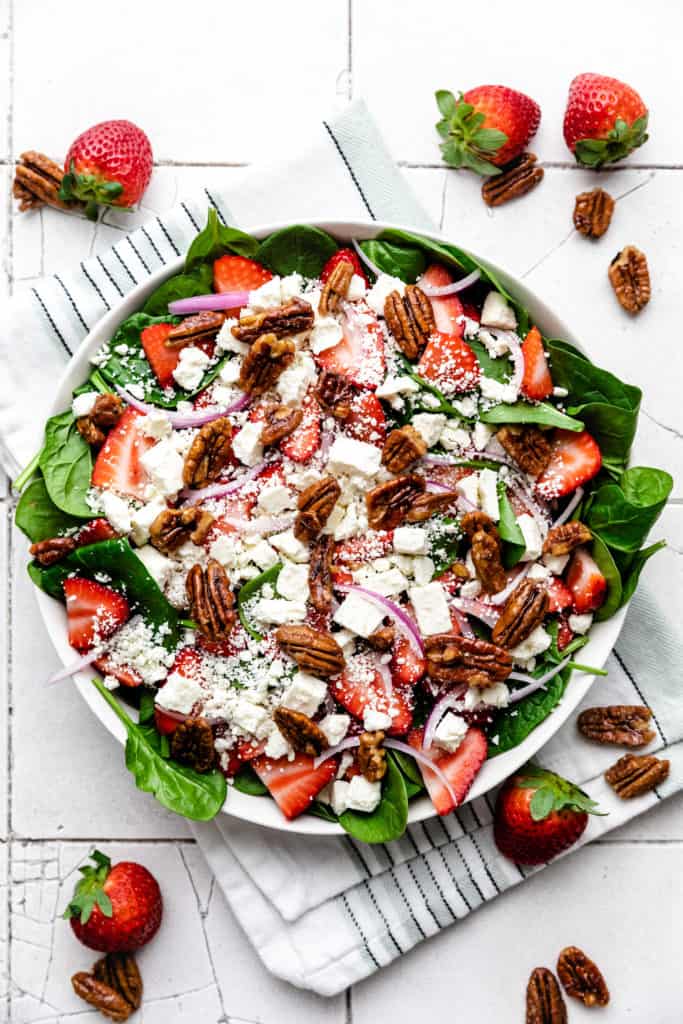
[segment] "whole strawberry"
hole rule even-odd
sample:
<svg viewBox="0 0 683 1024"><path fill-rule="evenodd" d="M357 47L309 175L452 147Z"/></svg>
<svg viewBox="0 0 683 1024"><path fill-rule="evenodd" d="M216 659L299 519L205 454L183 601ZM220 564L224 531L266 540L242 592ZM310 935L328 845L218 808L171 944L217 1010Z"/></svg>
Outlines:
<svg viewBox="0 0 683 1024"><path fill-rule="evenodd" d="M457 98L450 91L442 90L436 91L436 101L443 118L435 126L444 141L440 147L446 164L456 167L467 167L483 175L495 175L500 173L500 168L521 154L538 128L541 116L541 109L534 100L522 93L501 85L484 85L459 94Z"/></svg>
<svg viewBox="0 0 683 1024"><path fill-rule="evenodd" d="M608 76L586 73L574 78L570 86L563 128L566 144L573 153L578 163L591 167L596 167L621 160L647 140L648 110L638 93L628 85Z"/></svg>
<svg viewBox="0 0 683 1024"><path fill-rule="evenodd" d="M148 942L157 933L162 917L162 898L158 883L146 868L134 862L120 862L112 867L110 859L96 849L92 855L93 865L85 865L79 869L83 877L76 884L73 897L63 916L68 919L77 938L89 948L103 952L133 952Z"/></svg>
<svg viewBox="0 0 683 1024"><path fill-rule="evenodd" d="M132 122L125 120L112 120L95 125L78 136L69 149L64 166L65 173L59 195L64 201L79 200L86 204L86 215L95 220L99 204L130 208L139 202L149 182L152 171L153 159L151 145L146 134Z"/></svg>
<svg viewBox="0 0 683 1024"><path fill-rule="evenodd" d="M518 863L528 865L545 863L574 844L585 830L589 813L596 813L596 803L572 783L551 772L534 765L528 765L507 781L498 794L494 819L494 836L497 847L506 856Z"/></svg>

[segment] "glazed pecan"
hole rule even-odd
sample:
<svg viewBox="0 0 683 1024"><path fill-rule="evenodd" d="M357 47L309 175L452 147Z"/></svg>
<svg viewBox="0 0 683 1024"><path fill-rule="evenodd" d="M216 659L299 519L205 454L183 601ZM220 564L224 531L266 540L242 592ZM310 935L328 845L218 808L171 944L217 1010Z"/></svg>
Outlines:
<svg viewBox="0 0 683 1024"><path fill-rule="evenodd" d="M235 624L234 598L225 569L216 559L210 559L205 570L197 563L190 569L186 581L186 592L192 619L197 622L199 631L210 640L219 640L228 636Z"/></svg>
<svg viewBox="0 0 683 1024"><path fill-rule="evenodd" d="M133 1010L139 1008L142 1000L143 986L141 975L136 962L132 954L125 952L121 953L109 953L94 964L92 971L94 977L114 989L123 997Z"/></svg>
<svg viewBox="0 0 683 1024"><path fill-rule="evenodd" d="M559 556L568 554L578 547L592 542L592 534L589 528L579 521L575 520L551 528L543 544L543 554L549 554L553 556Z"/></svg>
<svg viewBox="0 0 683 1024"><path fill-rule="evenodd" d="M615 204L614 199L604 190L598 187L590 191L581 193L576 196L573 220L576 230L585 237L594 238L600 238L605 234L610 224Z"/></svg>
<svg viewBox="0 0 683 1024"><path fill-rule="evenodd" d="M211 727L206 719L199 717L188 717L184 722L180 723L172 734L170 748L172 758L180 763L188 766L200 773L209 772L214 765L215 761L214 739Z"/></svg>
<svg viewBox="0 0 683 1024"><path fill-rule="evenodd" d="M403 296L396 290L387 295L384 306L384 316L390 332L399 347L409 360L415 359L420 355L435 324L431 302L422 290L416 285L407 285Z"/></svg>
<svg viewBox="0 0 683 1024"><path fill-rule="evenodd" d="M559 955L557 965L557 975L568 996L581 1000L586 1007L597 1006L606 1006L609 1002L610 994L604 978L598 967L583 951L576 947L570 946L563 949Z"/></svg>
<svg viewBox="0 0 683 1024"><path fill-rule="evenodd" d="M475 532L472 538L471 554L478 578L485 593L496 594L503 590L507 584L507 576L501 560L501 544L497 529L494 533L480 529Z"/></svg>
<svg viewBox="0 0 683 1024"><path fill-rule="evenodd" d="M176 550L184 543L189 540L198 545L203 542L214 520L211 514L195 506L182 509L166 509L157 516L150 527L150 543L160 551L167 554Z"/></svg>
<svg viewBox="0 0 683 1024"><path fill-rule="evenodd" d="M89 445L98 446L104 443L107 432L115 426L123 412L124 404L122 399L116 395L108 393L98 395L91 411L87 416L79 417L76 421L76 426L79 432Z"/></svg>
<svg viewBox="0 0 683 1024"><path fill-rule="evenodd" d="M344 669L345 661L343 651L331 633L305 625L286 625L278 627L275 634L277 641L287 654L296 662L300 669L310 672L315 675L326 677L336 675Z"/></svg>
<svg viewBox="0 0 683 1024"><path fill-rule="evenodd" d="M380 484L369 491L366 496L366 504L369 524L372 529L392 529L399 525L404 519L416 500L425 490L425 481L423 477L412 475L404 475Z"/></svg>
<svg viewBox="0 0 683 1024"><path fill-rule="evenodd" d="M359 742L358 761L360 771L367 781L372 782L380 781L385 775L387 770L386 751L382 745L385 737L384 731L366 732L361 733Z"/></svg>
<svg viewBox="0 0 683 1024"><path fill-rule="evenodd" d="M310 542L317 537L325 525L341 493L341 489L337 480L331 476L325 476L305 489L299 496L297 504L298 513L294 526L294 535L303 542Z"/></svg>
<svg viewBox="0 0 683 1024"><path fill-rule="evenodd" d="M314 758L328 748L329 743L325 734L319 726L306 715L298 711L281 706L274 709L273 718L279 730L290 745L295 751L304 753Z"/></svg>
<svg viewBox="0 0 683 1024"><path fill-rule="evenodd" d="M630 799L641 795L654 789L669 776L670 761L660 759L652 755L643 755L625 754L610 768L604 774L605 779L619 797L623 799Z"/></svg>
<svg viewBox="0 0 683 1024"><path fill-rule="evenodd" d="M346 298L354 271L353 264L348 260L342 259L335 266L324 285L319 303L318 309L321 316L326 316L337 311L342 300Z"/></svg>
<svg viewBox="0 0 683 1024"><path fill-rule="evenodd" d="M504 604L499 618L492 630L492 641L506 648L514 648L531 634L536 627L542 623L548 610L549 600L547 589L541 581L524 579L512 592Z"/></svg>
<svg viewBox="0 0 683 1024"><path fill-rule="evenodd" d="M303 418L303 410L280 404L269 404L265 411L265 419L260 437L261 443L265 446L273 445L291 434L300 424Z"/></svg>
<svg viewBox="0 0 683 1024"><path fill-rule="evenodd" d="M498 175L487 179L482 185L481 192L484 202L491 207L496 207L525 194L537 186L543 178L544 174L543 168L537 166L537 157L532 153L528 152L523 154L508 166Z"/></svg>
<svg viewBox="0 0 683 1024"><path fill-rule="evenodd" d="M232 458L232 426L228 418L223 416L203 425L195 436L184 460L183 473L183 481L186 487L195 489L202 488L217 479L223 469Z"/></svg>
<svg viewBox="0 0 683 1024"><path fill-rule="evenodd" d="M273 333L261 335L253 344L242 363L238 385L241 389L255 396L261 395L272 388L280 376L293 362L295 353L295 346L293 341L278 337Z"/></svg>
<svg viewBox="0 0 683 1024"><path fill-rule="evenodd" d="M77 544L74 538L70 537L56 537L31 544L29 551L37 563L44 566L49 566L61 560L71 553L77 548Z"/></svg>
<svg viewBox="0 0 683 1024"><path fill-rule="evenodd" d="M353 390L347 378L332 371L326 370L320 374L316 391L317 398L324 409L337 419L344 420L350 415Z"/></svg>
<svg viewBox="0 0 683 1024"><path fill-rule="evenodd" d="M27 151L21 154L15 168L15 175L12 189L14 198L19 201L19 208L21 212L41 207L46 204L64 210L68 210L81 207L81 203L64 201L58 196L64 172L58 164L45 155L35 151Z"/></svg>
<svg viewBox="0 0 683 1024"><path fill-rule="evenodd" d="M367 643L372 649L382 653L385 653L392 649L395 638L395 629L393 624L379 626L373 633L367 637Z"/></svg>
<svg viewBox="0 0 683 1024"><path fill-rule="evenodd" d="M477 532L482 531L492 536L501 545L498 529L492 518L482 511L476 510L467 513L462 517L460 525L463 532L471 541Z"/></svg>
<svg viewBox="0 0 683 1024"><path fill-rule="evenodd" d="M543 966L533 970L528 981L526 995L526 1024L567 1024L567 1014L566 1005L556 979L552 972Z"/></svg>
<svg viewBox="0 0 683 1024"><path fill-rule="evenodd" d="M656 733L650 726L652 712L646 706L627 706L613 705L586 709L578 716L577 724L580 731L586 738L595 742L638 748L648 744L656 737Z"/></svg>
<svg viewBox="0 0 683 1024"><path fill-rule="evenodd" d="M232 327L232 335L241 342L252 343L265 334L274 336L279 339L300 333L313 328L315 316L313 309L309 303L302 299L295 297L283 305L255 314L251 314L241 317L238 324Z"/></svg>
<svg viewBox="0 0 683 1024"><path fill-rule="evenodd" d="M453 491L436 493L421 493L412 503L405 516L405 521L409 523L416 523L423 522L438 512L444 511L454 504L458 496L457 492Z"/></svg>
<svg viewBox="0 0 683 1024"><path fill-rule="evenodd" d="M98 979L92 974L85 972L77 972L71 979L73 989L76 995L99 1011L104 1016L116 1022L122 1022L127 1020L133 1012L133 1006L115 989L105 982Z"/></svg>
<svg viewBox="0 0 683 1024"><path fill-rule="evenodd" d="M206 310L187 317L180 323L173 327L164 343L165 347L171 349L180 349L191 344L214 341L225 320L225 314L219 312Z"/></svg>
<svg viewBox="0 0 683 1024"><path fill-rule="evenodd" d="M333 594L332 579L332 562L334 550L334 539L329 535L320 537L311 545L308 578L311 604L319 611L324 612L328 611L331 606Z"/></svg>
<svg viewBox="0 0 683 1024"><path fill-rule="evenodd" d="M429 636L424 640L428 674L433 680L440 683L466 683L471 686L483 687L504 681L512 670L512 659L508 652L497 645L478 639L445 633Z"/></svg>
<svg viewBox="0 0 683 1024"><path fill-rule="evenodd" d="M629 313L636 314L649 302L651 295L651 288L649 271L646 256L633 245L628 245L618 253L611 263L608 272L608 276L620 305Z"/></svg>
<svg viewBox="0 0 683 1024"><path fill-rule="evenodd" d="M542 472L549 461L552 450L551 444L544 433L534 426L504 426L497 432L496 437L502 446L517 463L523 471L535 476Z"/></svg>
<svg viewBox="0 0 683 1024"><path fill-rule="evenodd" d="M427 452L427 446L423 438L415 428L410 425L406 425L390 432L385 440L382 451L382 463L391 473L400 473Z"/></svg>

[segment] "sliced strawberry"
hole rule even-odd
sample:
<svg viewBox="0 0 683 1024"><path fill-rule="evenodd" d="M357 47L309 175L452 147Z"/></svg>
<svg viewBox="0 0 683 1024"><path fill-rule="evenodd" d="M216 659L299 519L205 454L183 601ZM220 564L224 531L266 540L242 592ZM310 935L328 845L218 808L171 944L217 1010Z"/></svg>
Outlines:
<svg viewBox="0 0 683 1024"><path fill-rule="evenodd" d="M236 748L236 756L243 762L251 762L263 754L266 744L266 740L258 741L251 739L245 739L238 742Z"/></svg>
<svg viewBox="0 0 683 1024"><path fill-rule="evenodd" d="M476 387L480 378L480 367L474 351L459 334L450 334L433 331L417 366L418 374L436 385L439 389L447 394L464 393Z"/></svg>
<svg viewBox="0 0 683 1024"><path fill-rule="evenodd" d="M352 565L369 561L382 557L393 549L393 530L370 530L365 535L352 538L338 542L335 546L334 563L338 565Z"/></svg>
<svg viewBox="0 0 683 1024"><path fill-rule="evenodd" d="M560 612L566 608L571 606L573 602L572 593L560 578L554 576L548 581L547 588L549 599L548 611L552 613Z"/></svg>
<svg viewBox="0 0 683 1024"><path fill-rule="evenodd" d="M214 290L219 293L234 292L249 292L257 289L272 278L272 273L260 264L245 257L234 255L224 255L215 261L213 267L213 276ZM237 311L231 311L232 316Z"/></svg>
<svg viewBox="0 0 683 1024"><path fill-rule="evenodd" d="M76 539L78 545L83 546L115 538L119 536L109 522L104 518L97 518L87 522L79 530Z"/></svg>
<svg viewBox="0 0 683 1024"><path fill-rule="evenodd" d="M407 639L405 635L399 635L394 645L390 666L392 677L394 684L404 684L412 687L421 679L426 670L426 660L414 648Z"/></svg>
<svg viewBox="0 0 683 1024"><path fill-rule="evenodd" d="M332 619L332 609L321 610L314 608L310 602L307 601L305 623L315 629L321 631L329 632Z"/></svg>
<svg viewBox="0 0 683 1024"><path fill-rule="evenodd" d="M462 577L456 574L451 567L435 579L451 596L456 594L466 577ZM451 617L453 621L453 609L451 611Z"/></svg>
<svg viewBox="0 0 683 1024"><path fill-rule="evenodd" d="M466 477L471 475L477 471L471 467L455 466L444 464L434 465L429 467L429 478L450 488L455 489L457 483Z"/></svg>
<svg viewBox="0 0 683 1024"><path fill-rule="evenodd" d="M522 351L524 362L524 372L521 387L522 393L527 397L534 400L543 400L553 393L553 383L543 345L543 340L540 332L537 327L532 327L522 345Z"/></svg>
<svg viewBox="0 0 683 1024"><path fill-rule="evenodd" d="M550 459L545 468L536 481L536 490L544 498L549 500L567 495L586 483L599 472L602 462L600 448L592 436L586 431L578 433L565 430L555 430L553 448Z"/></svg>
<svg viewBox="0 0 683 1024"><path fill-rule="evenodd" d="M213 522L205 538L203 546L208 550L216 539L223 534L234 534L240 531L240 521L250 518L257 500L257 492L252 488L244 487L245 493L240 492L226 496L220 499L220 510L215 513Z"/></svg>
<svg viewBox="0 0 683 1024"><path fill-rule="evenodd" d="M570 627L565 615L560 615L558 618L558 631L557 644L559 652L563 651L574 638L574 634Z"/></svg>
<svg viewBox="0 0 683 1024"><path fill-rule="evenodd" d="M343 421L344 431L355 439L382 447L386 437L386 418L381 404L373 392L365 391L355 394L350 404L350 415Z"/></svg>
<svg viewBox="0 0 683 1024"><path fill-rule="evenodd" d="M597 564L585 548L578 548L573 555L566 574L566 584L572 596L574 611L579 614L593 612L603 604L607 595L607 582Z"/></svg>
<svg viewBox="0 0 683 1024"><path fill-rule="evenodd" d="M307 462L317 450L320 444L321 432L321 412L319 404L311 394L304 398L302 405L303 419L297 428L280 442L280 451L288 458L298 463Z"/></svg>
<svg viewBox="0 0 683 1024"><path fill-rule="evenodd" d="M390 735L403 735L410 729L412 722L412 696L406 687L399 685L387 687L379 671L371 659L363 655L359 655L347 660L345 671L330 684L330 690L335 699L355 717L362 721L366 710L371 709L390 714L392 718L392 725L387 730Z"/></svg>
<svg viewBox="0 0 683 1024"><path fill-rule="evenodd" d="M462 337L464 332L463 305L456 294L430 298L437 331ZM429 265L417 283L421 287L425 285L433 288L446 286L454 282L454 277L444 265L437 263Z"/></svg>
<svg viewBox="0 0 683 1024"><path fill-rule="evenodd" d="M411 732L408 740L411 746L420 751L436 764L446 777L455 793L455 802L443 782L432 770L421 764L419 766L425 785L438 814L442 816L448 814L461 805L487 756L487 741L483 731L471 726L456 751L452 754L433 746L427 751L422 750L423 729L416 729Z"/></svg>
<svg viewBox="0 0 683 1024"><path fill-rule="evenodd" d="M121 626L126 622L130 615L130 608L127 600L122 594L98 582L81 577L69 577L64 581L63 588L66 600L69 644L82 653L89 650L95 643L108 638Z"/></svg>
<svg viewBox="0 0 683 1024"><path fill-rule="evenodd" d="M120 494L144 499L144 494L147 482L147 475L140 462L141 455L156 443L154 439L144 435L137 428L143 414L128 406L116 425L109 433L96 459L92 475L92 485L105 490L112 490Z"/></svg>
<svg viewBox="0 0 683 1024"><path fill-rule="evenodd" d="M174 733L181 721L181 717L167 712L155 705L154 714L156 730L162 735L170 735Z"/></svg>
<svg viewBox="0 0 683 1024"><path fill-rule="evenodd" d="M344 338L335 346L325 350L316 357L319 366L323 369L343 375L359 387L374 390L381 384L385 376L385 361L384 338L381 326L373 311L364 303L358 303L342 323Z"/></svg>
<svg viewBox="0 0 683 1024"><path fill-rule="evenodd" d="M95 667L104 675L112 676L117 679L120 684L130 688L134 688L142 685L143 681L142 677L133 669L127 667L114 664L106 655L94 662Z"/></svg>
<svg viewBox="0 0 683 1024"><path fill-rule="evenodd" d="M369 283L365 271L357 254L353 249L347 248L341 248L327 261L320 275L320 279L325 284L332 272L340 262L347 262L352 265L354 273L362 278L367 287Z"/></svg>
<svg viewBox="0 0 683 1024"><path fill-rule="evenodd" d="M141 332L141 343L146 356L161 387L173 387L175 383L173 373L179 363L181 349L167 347L165 343L174 324L152 324ZM214 355L215 345L212 341L200 341L195 344L210 357Z"/></svg>
<svg viewBox="0 0 683 1024"><path fill-rule="evenodd" d="M480 311L476 306L469 303L463 303L462 306L464 316L473 321L479 324L481 316Z"/></svg>
<svg viewBox="0 0 683 1024"><path fill-rule="evenodd" d="M293 761L289 761L285 758L274 760L261 756L252 761L252 766L277 803L287 819L294 819L307 810L314 798L335 776L337 768L336 758L330 758L315 769L313 757L298 753Z"/></svg>

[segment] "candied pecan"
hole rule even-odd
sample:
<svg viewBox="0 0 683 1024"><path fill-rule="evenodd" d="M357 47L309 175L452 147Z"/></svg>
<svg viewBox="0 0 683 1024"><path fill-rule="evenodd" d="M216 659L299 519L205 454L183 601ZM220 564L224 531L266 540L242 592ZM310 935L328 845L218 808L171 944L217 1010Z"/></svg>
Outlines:
<svg viewBox="0 0 683 1024"><path fill-rule="evenodd" d="M377 651L384 653L388 652L393 646L395 638L395 629L393 624L380 626L367 637L367 642L370 647Z"/></svg>
<svg viewBox="0 0 683 1024"><path fill-rule="evenodd" d="M240 318L239 323L232 327L232 335L240 341L248 343L254 342L261 336L265 334L273 335L279 339L309 330L313 327L315 317L313 309L310 304L301 298L295 297L283 305L269 309L259 313L246 315Z"/></svg>
<svg viewBox="0 0 683 1024"><path fill-rule="evenodd" d="M195 436L184 460L183 473L183 481L188 488L202 488L217 479L223 469L232 459L232 427L228 417L221 417L203 425Z"/></svg>
<svg viewBox="0 0 683 1024"><path fill-rule="evenodd" d="M507 452L517 463L523 471L535 476L542 472L548 463L552 452L552 446L545 434L536 427L530 426L504 426L496 433L496 438Z"/></svg>
<svg viewBox="0 0 683 1024"><path fill-rule="evenodd" d="M197 563L190 569L186 581L186 593L192 618L197 622L199 631L210 640L219 640L228 636L235 624L234 598L226 572L222 565L214 559L210 559L205 570Z"/></svg>
<svg viewBox="0 0 683 1024"><path fill-rule="evenodd" d="M324 527L341 493L341 489L337 480L331 476L326 476L312 484L300 493L297 504L298 513L294 526L294 535L303 542L309 542L315 539Z"/></svg>
<svg viewBox="0 0 683 1024"><path fill-rule="evenodd" d="M552 972L544 967L538 967L533 970L528 981L526 995L526 1024L567 1024L567 1014L566 1005L556 979Z"/></svg>
<svg viewBox="0 0 683 1024"><path fill-rule="evenodd" d="M73 552L77 546L76 540L72 537L56 537L33 543L28 550L38 564L44 566L49 566L54 564Z"/></svg>
<svg viewBox="0 0 683 1024"><path fill-rule="evenodd" d="M329 745L326 735L318 725L306 715L299 711L280 706L274 709L273 718L279 730L290 745L295 751L304 753L309 756L314 757L322 753Z"/></svg>
<svg viewBox="0 0 683 1024"><path fill-rule="evenodd" d="M59 193L64 172L60 166L48 157L36 151L27 151L21 154L15 168L15 176L12 189L14 198L19 201L19 208L21 212L41 207L46 204L64 210L69 210L83 206L80 202L61 200Z"/></svg>
<svg viewBox="0 0 683 1024"><path fill-rule="evenodd" d="M138 1009L141 1005L143 990L143 984L139 969L132 954L125 952L119 953L108 953L94 964L92 971L94 977L117 991L133 1009Z"/></svg>
<svg viewBox="0 0 683 1024"><path fill-rule="evenodd" d="M636 314L649 302L651 295L651 285L647 260L644 254L633 245L628 245L618 253L611 263L608 272L608 276L620 305L629 313Z"/></svg>
<svg viewBox="0 0 683 1024"><path fill-rule="evenodd" d="M272 404L266 407L264 424L260 436L261 443L265 446L273 445L291 434L300 424L303 418L303 410L280 404Z"/></svg>
<svg viewBox="0 0 683 1024"><path fill-rule="evenodd" d="M541 582L525 578L512 592L504 604L499 618L492 629L492 641L507 649L515 647L529 636L537 626L542 623L548 610L549 598L546 586Z"/></svg>
<svg viewBox="0 0 683 1024"><path fill-rule="evenodd" d="M424 640L428 674L434 681L442 683L466 683L471 686L485 686L504 681L512 670L512 658L506 650L494 644L478 639L445 633L429 636Z"/></svg>
<svg viewBox="0 0 683 1024"><path fill-rule="evenodd" d="M493 533L480 529L475 532L472 538L471 555L479 579L485 592L491 594L496 594L503 590L507 584L507 576L501 560L501 543L497 531Z"/></svg>
<svg viewBox="0 0 683 1024"><path fill-rule="evenodd" d="M576 230L585 237L594 238L600 238L605 234L610 224L615 204L614 199L602 188L597 187L587 192L582 192L576 196L573 220Z"/></svg>
<svg viewBox="0 0 683 1024"><path fill-rule="evenodd" d="M178 350L188 345L200 342L209 342L214 341L225 320L225 314L215 311L206 310L189 316L173 327L164 343L165 348Z"/></svg>
<svg viewBox="0 0 683 1024"><path fill-rule="evenodd" d="M98 395L91 411L87 416L79 417L76 421L76 427L87 443L95 446L103 444L108 431L116 425L123 412L124 404L121 398L111 393Z"/></svg>
<svg viewBox="0 0 683 1024"><path fill-rule="evenodd" d="M384 731L364 732L360 735L358 755L358 762L361 773L368 782L379 782L385 775L387 770L386 751L382 745L385 737Z"/></svg>
<svg viewBox="0 0 683 1024"><path fill-rule="evenodd" d="M98 979L89 973L82 971L73 975L71 979L73 989L76 995L113 1021L122 1022L127 1020L133 1012L133 1007L118 991L105 982Z"/></svg>
<svg viewBox="0 0 683 1024"><path fill-rule="evenodd" d="M568 554L578 547L592 542L592 534L589 528L579 521L575 520L551 528L543 545L543 554L549 554L553 556L559 556Z"/></svg>
<svg viewBox="0 0 683 1024"><path fill-rule="evenodd" d="M315 675L326 677L337 674L343 670L345 663L343 651L331 633L323 630L317 630L307 625L286 625L278 627L275 634L277 641L287 654L296 662L300 669L310 672Z"/></svg>
<svg viewBox="0 0 683 1024"><path fill-rule="evenodd" d="M423 438L417 430L409 424L390 432L385 440L382 451L382 463L391 473L400 473L427 452L427 446Z"/></svg>
<svg viewBox="0 0 683 1024"><path fill-rule="evenodd" d="M531 152L523 154L516 160L505 168L499 175L489 178L482 184L481 192L484 202L491 207L496 207L525 194L537 186L543 178L544 174L543 168L537 166L537 157Z"/></svg>
<svg viewBox="0 0 683 1024"><path fill-rule="evenodd" d="M384 306L384 314L388 329L396 342L408 359L415 359L420 355L435 324L431 302L422 290L416 285L407 285L403 296L396 290L387 295Z"/></svg>
<svg viewBox="0 0 683 1024"><path fill-rule="evenodd" d="M500 544L500 539L498 529L492 518L482 511L476 510L466 513L462 518L460 524L463 533L472 540L477 532L481 531L493 537Z"/></svg>
<svg viewBox="0 0 683 1024"><path fill-rule="evenodd" d="M353 390L347 378L332 371L326 370L320 374L316 391L317 398L324 409L337 419L344 420L348 418L350 414L353 395Z"/></svg>
<svg viewBox="0 0 683 1024"><path fill-rule="evenodd" d="M213 767L215 760L214 739L211 727L206 719L199 717L189 717L179 724L172 735L170 748L172 757L180 763L188 766L200 773L208 772Z"/></svg>
<svg viewBox="0 0 683 1024"><path fill-rule="evenodd" d="M369 524L372 529L392 529L400 524L415 501L425 490L425 481L423 477L412 475L406 475L392 479L373 488L366 495L366 504Z"/></svg>
<svg viewBox="0 0 683 1024"><path fill-rule="evenodd" d="M571 997L581 1000L586 1007L596 1006L605 1006L609 1003L610 995L604 977L595 963L580 949L574 946L568 946L560 952L557 964L557 975L567 994Z"/></svg>
<svg viewBox="0 0 683 1024"><path fill-rule="evenodd" d="M332 562L334 550L334 540L330 535L318 538L311 547L308 576L311 603L316 610L325 612L330 609L333 595L332 578Z"/></svg>
<svg viewBox="0 0 683 1024"><path fill-rule="evenodd" d="M605 779L619 797L623 799L630 799L641 795L654 789L669 776L670 761L657 758L653 755L643 755L625 754L611 767L604 774Z"/></svg>
<svg viewBox="0 0 683 1024"><path fill-rule="evenodd" d="M655 738L656 733L650 726L652 712L645 706L612 705L585 709L578 717L577 724L580 731L587 739L604 744L620 745L635 748L645 746Z"/></svg>
<svg viewBox="0 0 683 1024"><path fill-rule="evenodd" d="M198 545L203 542L214 520L211 514L195 506L182 509L166 509L157 516L150 526L150 543L160 551L166 554L176 550L188 539Z"/></svg>
<svg viewBox="0 0 683 1024"><path fill-rule="evenodd" d="M260 335L253 344L242 363L238 385L241 389L255 396L261 395L272 388L280 376L294 360L295 346L293 341L277 337L274 333Z"/></svg>
<svg viewBox="0 0 683 1024"><path fill-rule="evenodd" d="M434 493L422 493L412 503L405 516L406 522L411 523L423 522L438 512L444 511L456 501L458 494L454 491Z"/></svg>
<svg viewBox="0 0 683 1024"><path fill-rule="evenodd" d="M353 264L348 260L342 259L335 266L324 285L319 303L318 309L321 316L326 316L337 311L342 300L346 298L354 271Z"/></svg>

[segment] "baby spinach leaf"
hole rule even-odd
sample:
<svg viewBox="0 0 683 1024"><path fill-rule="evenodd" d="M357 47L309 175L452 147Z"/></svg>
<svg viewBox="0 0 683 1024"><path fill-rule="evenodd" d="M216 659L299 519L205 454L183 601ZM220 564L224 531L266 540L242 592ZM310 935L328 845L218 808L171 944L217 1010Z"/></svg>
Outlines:
<svg viewBox="0 0 683 1024"><path fill-rule="evenodd" d="M424 411L445 413L449 417L456 418L468 423L472 422L463 415L434 384L420 376L417 372L414 365L404 356L400 356L399 361L404 373L417 383L421 390L427 392L432 395L438 400L439 404L422 405L419 401L415 404L416 408L424 409Z"/></svg>
<svg viewBox="0 0 683 1024"><path fill-rule="evenodd" d="M360 242L360 247L366 256L382 271L407 283L414 283L422 274L426 267L426 259L424 253L421 249L399 245L391 242L377 239L373 239Z"/></svg>
<svg viewBox="0 0 683 1024"><path fill-rule="evenodd" d="M237 791L254 796L259 796L268 795L269 791L253 769L250 764L244 764L233 778L233 786Z"/></svg>
<svg viewBox="0 0 683 1024"><path fill-rule="evenodd" d="M503 357L493 358L489 353L484 344L476 338L471 338L466 341L476 354L483 375L499 382L507 382L510 378L512 371L512 365L510 361L507 357Z"/></svg>
<svg viewBox="0 0 683 1024"><path fill-rule="evenodd" d="M493 757L517 746L547 717L559 702L567 686L571 670L565 669L551 680L545 689L541 689L523 699L516 704L497 713L490 727L489 735L496 738L496 742L489 741L488 758Z"/></svg>
<svg viewBox="0 0 683 1024"><path fill-rule="evenodd" d="M208 210L206 227L195 237L186 254L184 269L186 275L201 264L211 264L220 256L230 253L254 259L259 248L259 243L255 238L238 229L221 223L215 209L211 207Z"/></svg>
<svg viewBox="0 0 683 1024"><path fill-rule="evenodd" d="M538 660L534 674L541 675L553 665L557 665L567 657L574 653L587 644L589 639L588 635L576 635L561 651L558 646L559 632L559 619L552 619L545 628L551 637L551 645Z"/></svg>
<svg viewBox="0 0 683 1024"><path fill-rule="evenodd" d="M623 473L618 483L604 484L596 491L585 522L609 547L620 551L635 552L640 548L665 505L673 485L672 477L664 471L645 467L633 467Z"/></svg>
<svg viewBox="0 0 683 1024"><path fill-rule="evenodd" d="M278 563L250 580L241 587L237 595L237 609L240 622L248 634L257 641L263 640L263 636L251 623L246 610L247 603L259 593L266 584L274 585L282 568L282 563Z"/></svg>
<svg viewBox="0 0 683 1024"><path fill-rule="evenodd" d="M138 788L155 796L158 802L171 811L192 820L205 821L212 820L224 804L227 790L226 781L222 773L216 770L203 774L162 756L159 746L145 726L141 727L130 718L115 698L98 679L93 679L93 684L114 711L126 729L127 737L125 753L126 766L133 775Z"/></svg>
<svg viewBox="0 0 683 1024"><path fill-rule="evenodd" d="M318 800L314 800L310 805L306 813L332 823L338 823L338 817L330 807Z"/></svg>
<svg viewBox="0 0 683 1024"><path fill-rule="evenodd" d="M599 537L595 535L592 547L592 554L600 570L607 582L607 598L601 607L595 612L595 621L607 621L618 609L622 603L622 579L611 552L607 546Z"/></svg>
<svg viewBox="0 0 683 1024"><path fill-rule="evenodd" d="M638 584L641 572L647 561L660 550L666 547L666 542L661 540L630 555L618 552L616 554L622 578L622 594L621 605L626 604L631 598Z"/></svg>
<svg viewBox="0 0 683 1024"><path fill-rule="evenodd" d="M212 265L208 263L200 263L190 271L174 275L162 283L148 298L141 311L152 316L163 316L168 314L168 306L170 302L199 295L209 294L212 290L213 274Z"/></svg>
<svg viewBox="0 0 683 1024"><path fill-rule="evenodd" d="M360 841L370 843L384 843L400 838L406 829L408 809L408 798L404 776L393 757L393 752L387 752L387 771L382 783L382 797L376 809L368 814L352 810L345 810L339 817L339 822L349 834Z"/></svg>
<svg viewBox="0 0 683 1024"><path fill-rule="evenodd" d="M275 232L261 242L255 257L257 261L263 264L275 273L285 276L296 272L307 278L315 278L319 276L326 263L338 248L336 241L327 233L317 228L305 225L294 225Z"/></svg>
<svg viewBox="0 0 683 1024"><path fill-rule="evenodd" d="M503 563L506 568L511 568L518 563L526 550L526 543L507 495L506 487L502 480L498 480L497 485L499 512L498 532L504 543L503 556Z"/></svg>
<svg viewBox="0 0 683 1024"><path fill-rule="evenodd" d="M413 758L401 751L394 751L390 754L395 760L404 776L408 798L410 800L414 795L425 790L424 782L419 768L416 762Z"/></svg>
<svg viewBox="0 0 683 1024"><path fill-rule="evenodd" d="M527 423L570 430L578 432L584 429L583 422L567 415L548 403L541 402L535 404L519 401L513 404L501 403L480 414L480 419L484 422L492 424Z"/></svg>
<svg viewBox="0 0 683 1024"><path fill-rule="evenodd" d="M434 563L434 577L438 577L448 569L458 557L461 537L461 533L458 529L452 530L448 528L458 527L458 519L450 516L434 516L429 524L429 554Z"/></svg>
<svg viewBox="0 0 683 1024"><path fill-rule="evenodd" d="M57 508L71 516L88 519L92 518L93 514L85 499L91 485L92 459L90 447L78 432L73 414L69 410L48 419L45 429L45 443L40 455L40 467L49 497Z"/></svg>
<svg viewBox="0 0 683 1024"><path fill-rule="evenodd" d="M23 492L16 509L15 523L33 543L55 537L81 525L82 520L64 512L55 505L48 494L44 479L41 474L35 478Z"/></svg>

